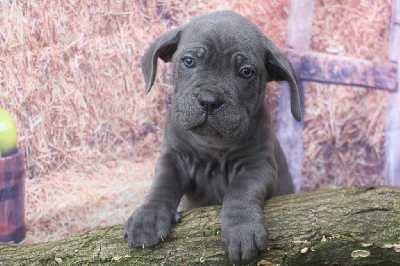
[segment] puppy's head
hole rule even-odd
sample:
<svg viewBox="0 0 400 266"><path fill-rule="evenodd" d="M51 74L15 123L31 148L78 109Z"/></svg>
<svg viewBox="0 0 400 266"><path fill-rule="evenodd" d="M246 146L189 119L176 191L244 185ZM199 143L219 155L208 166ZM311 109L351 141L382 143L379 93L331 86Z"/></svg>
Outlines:
<svg viewBox="0 0 400 266"><path fill-rule="evenodd" d="M157 59L160 58L166 62L173 61L173 85L174 93L171 114L175 124L184 129L200 135L213 136L228 138L239 138L246 133L251 119L258 110L264 99L266 82L274 80L285 80L290 83L291 91L291 111L296 120L301 121L300 101L297 77L292 66L284 55L254 24L244 17L231 11L218 11L212 13L201 15L182 27L170 31L156 40L145 53L142 60L142 69L146 84L146 94L150 91L154 81L157 67Z"/></svg>

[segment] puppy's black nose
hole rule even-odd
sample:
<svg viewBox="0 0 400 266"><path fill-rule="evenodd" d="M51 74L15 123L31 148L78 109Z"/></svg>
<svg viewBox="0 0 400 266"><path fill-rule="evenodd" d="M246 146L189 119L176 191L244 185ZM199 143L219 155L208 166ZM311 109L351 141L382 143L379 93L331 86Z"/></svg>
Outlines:
<svg viewBox="0 0 400 266"><path fill-rule="evenodd" d="M216 110L224 104L224 101L218 96L214 94L210 93L203 93L205 94L200 94L197 99L199 108L204 112L211 114L215 113Z"/></svg>

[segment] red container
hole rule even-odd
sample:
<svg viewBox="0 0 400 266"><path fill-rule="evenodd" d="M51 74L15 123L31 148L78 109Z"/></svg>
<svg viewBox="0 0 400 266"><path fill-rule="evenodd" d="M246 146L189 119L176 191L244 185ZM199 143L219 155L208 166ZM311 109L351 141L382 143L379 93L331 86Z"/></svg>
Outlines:
<svg viewBox="0 0 400 266"><path fill-rule="evenodd" d="M25 179L24 156L24 152L18 148L16 153L8 157L0 158L0 242L10 242L19 243L24 239L26 234L25 217Z"/></svg>

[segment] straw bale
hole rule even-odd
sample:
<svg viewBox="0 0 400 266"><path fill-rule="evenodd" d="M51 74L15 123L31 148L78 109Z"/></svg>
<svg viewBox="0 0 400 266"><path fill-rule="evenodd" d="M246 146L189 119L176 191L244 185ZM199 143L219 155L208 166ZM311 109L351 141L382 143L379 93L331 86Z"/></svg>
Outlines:
<svg viewBox="0 0 400 266"><path fill-rule="evenodd" d="M356 88L332 85L308 84L307 95L313 95L306 99L306 107L304 138L305 157L303 164L302 187L303 191L313 191L319 189L324 189L358 185L384 185L385 121L379 120L379 116L385 118L386 110L386 102L376 103L380 92Z"/></svg>
<svg viewBox="0 0 400 266"><path fill-rule="evenodd" d="M380 185L385 184L385 136L387 96L386 92L355 87L317 84L318 83L307 83L305 110L304 149L302 180L302 191L309 191L355 185ZM387 0L371 1L355 1L351 0L339 1L319 0L315 2L310 49L319 52L336 54L387 63L389 52L390 23L391 13L391 1Z"/></svg>
<svg viewBox="0 0 400 266"><path fill-rule="evenodd" d="M142 162L134 162L125 160L111 161L104 163L85 164L77 165L58 171L43 178L27 180L26 187L26 221L28 232L24 243L30 243L61 239L98 226L117 224L123 224L128 216L135 210L146 197L154 172L155 156L144 159Z"/></svg>
<svg viewBox="0 0 400 266"><path fill-rule="evenodd" d="M284 48L290 0L265 1L259 0L242 1L192 0L175 1L169 0L118 1L112 0L28 1L4 1L0 3L0 106L8 110L16 122L19 133L19 144L26 151L27 187L27 204L28 242L58 239L98 225L122 223L145 196L154 169L155 157L161 148L163 122L171 102L170 66L160 61L154 89L145 97L144 83L140 70L140 58L150 43L163 33L188 21L199 14L219 9L231 9L241 13L255 22L279 47ZM383 184L385 173L384 150L386 106L386 92L358 88L309 83L306 90L303 171L303 191L360 184ZM384 62L388 60L388 43L390 32L391 1L387 0L369 1L341 0L315 0L310 50ZM266 91L274 122L276 116L280 87L279 83L271 83Z"/></svg>

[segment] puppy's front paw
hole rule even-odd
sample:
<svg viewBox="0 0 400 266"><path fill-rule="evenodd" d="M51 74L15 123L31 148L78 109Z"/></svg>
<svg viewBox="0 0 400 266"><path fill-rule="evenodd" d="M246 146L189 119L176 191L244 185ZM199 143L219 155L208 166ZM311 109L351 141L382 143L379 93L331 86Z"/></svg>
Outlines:
<svg viewBox="0 0 400 266"><path fill-rule="evenodd" d="M147 204L141 206L130 216L125 225L124 235L128 240L130 248L137 247L145 248L156 244L161 241L164 241L169 233L171 227L171 223L180 221L179 213L174 209L167 206L162 206L162 204Z"/></svg>
<svg viewBox="0 0 400 266"><path fill-rule="evenodd" d="M253 220L248 216L245 222L239 218L231 218L222 228L222 242L224 250L228 253L229 260L233 263L244 262L248 262L252 260L257 256L258 250L266 249L268 237L268 231L264 219L255 219Z"/></svg>

